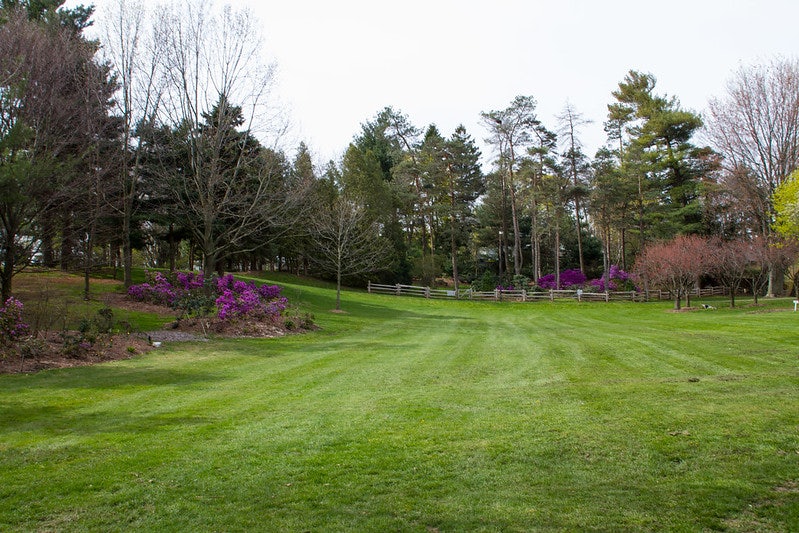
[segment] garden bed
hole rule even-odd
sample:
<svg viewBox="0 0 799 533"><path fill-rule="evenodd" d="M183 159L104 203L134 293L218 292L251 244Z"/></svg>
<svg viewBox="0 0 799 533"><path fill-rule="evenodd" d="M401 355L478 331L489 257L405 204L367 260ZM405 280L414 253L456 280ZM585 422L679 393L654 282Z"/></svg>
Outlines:
<svg viewBox="0 0 799 533"><path fill-rule="evenodd" d="M34 337L20 341L9 347L5 348L0 357L0 374L19 373L27 373L50 369L84 366L111 361L128 359L147 352L153 348L148 342L146 335L138 334L124 334L110 335L99 340L90 346L80 346L80 343L72 343L71 339L78 339L78 332L42 332Z"/></svg>

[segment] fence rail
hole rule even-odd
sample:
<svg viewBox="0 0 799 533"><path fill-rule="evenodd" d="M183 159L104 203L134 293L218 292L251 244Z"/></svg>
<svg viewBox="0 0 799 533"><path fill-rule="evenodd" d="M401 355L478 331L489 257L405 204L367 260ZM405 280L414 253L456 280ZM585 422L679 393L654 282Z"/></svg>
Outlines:
<svg viewBox="0 0 799 533"><path fill-rule="evenodd" d="M729 290L725 287L706 287L704 288L694 288L690 293L691 297L729 296ZM670 300L674 298L672 291L659 291L650 291L650 299Z"/></svg>
<svg viewBox="0 0 799 533"><path fill-rule="evenodd" d="M579 290L558 290L538 291L514 290L474 291L470 289L456 291L451 290L400 284L392 285L378 284L369 282L368 287L368 293L422 297L430 299L455 299L481 301L504 301L527 302L546 300L553 301L557 299L571 299L593 301L627 300L632 301L641 300L643 295L634 291L590 292Z"/></svg>
<svg viewBox="0 0 799 533"><path fill-rule="evenodd" d="M458 291L418 286L398 284L394 285L368 283L368 293L421 297L431 299L455 299L479 301L494 301L529 302L546 300L553 301L557 299L571 299L579 301L643 301L645 297L644 293L635 291L624 291L592 292L581 290L557 290L539 291L513 290L475 291L468 289ZM722 296L729 294L724 287L709 287L700 289L694 289L690 295L699 297ZM649 295L651 299L667 300L672 299L672 293L668 291L650 291Z"/></svg>

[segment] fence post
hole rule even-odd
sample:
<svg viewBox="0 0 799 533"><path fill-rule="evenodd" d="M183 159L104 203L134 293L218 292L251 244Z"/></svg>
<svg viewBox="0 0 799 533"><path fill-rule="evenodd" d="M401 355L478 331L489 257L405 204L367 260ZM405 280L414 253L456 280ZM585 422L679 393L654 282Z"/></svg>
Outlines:
<svg viewBox="0 0 799 533"><path fill-rule="evenodd" d="M526 289L523 289L522 292L522 302L526 302L527 300L527 293Z"/></svg>
<svg viewBox="0 0 799 533"><path fill-rule="evenodd" d="M495 301L500 301L500 289L496 289L495 287L494 295Z"/></svg>
<svg viewBox="0 0 799 533"><path fill-rule="evenodd" d="M610 301L609 291L605 291L605 297L606 303Z"/></svg>
<svg viewBox="0 0 799 533"><path fill-rule="evenodd" d="M371 282L369 279L368 284L368 291L366 292L371 293Z"/></svg>
<svg viewBox="0 0 799 533"><path fill-rule="evenodd" d="M550 301L554 302L554 290L552 289L551 288L549 292L550 294Z"/></svg>
<svg viewBox="0 0 799 533"><path fill-rule="evenodd" d="M401 286L398 282L398 284L396 284L396 295L399 296L401 295Z"/></svg>
<svg viewBox="0 0 799 533"><path fill-rule="evenodd" d="M425 287L424 294L425 298L430 298L430 289L429 287Z"/></svg>

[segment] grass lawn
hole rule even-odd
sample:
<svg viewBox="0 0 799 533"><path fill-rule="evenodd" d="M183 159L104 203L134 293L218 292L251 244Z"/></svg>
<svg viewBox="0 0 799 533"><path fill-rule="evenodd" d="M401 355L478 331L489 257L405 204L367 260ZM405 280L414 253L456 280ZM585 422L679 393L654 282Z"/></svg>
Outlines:
<svg viewBox="0 0 799 533"><path fill-rule="evenodd" d="M287 296L315 315L321 331L278 339L217 340L208 343L170 344L147 355L120 362L27 375L0 375L0 530L40 531L599 531L795 531L799 529L799 313L793 313L791 300L768 301L764 307L729 310L721 299L715 311L669 313L670 303L556 303L508 304L427 301L344 292L344 314L330 313L336 293L324 285L307 286L292 278L281 278Z"/></svg>

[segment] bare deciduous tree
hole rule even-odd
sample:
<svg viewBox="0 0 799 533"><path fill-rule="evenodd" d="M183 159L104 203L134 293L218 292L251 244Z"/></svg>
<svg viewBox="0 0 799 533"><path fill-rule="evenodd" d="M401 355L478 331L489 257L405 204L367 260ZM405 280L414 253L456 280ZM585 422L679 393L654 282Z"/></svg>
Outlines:
<svg viewBox="0 0 799 533"><path fill-rule="evenodd" d="M136 139L136 128L155 118L163 90L162 40L155 38L150 12L141 0L117 0L106 13L102 25L105 29L103 55L113 68L119 88L115 101L117 113L122 118L121 161L119 167L120 199L114 204L122 223L122 254L125 286L131 285L132 252L131 235L142 162L142 151L145 141L141 137Z"/></svg>
<svg viewBox="0 0 799 533"><path fill-rule="evenodd" d="M740 68L728 83L726 96L710 100L706 123L706 134L714 149L723 156L724 182L732 192L730 197L752 225L751 230L767 238L771 233L774 213L771 196L777 186L799 167L799 59L775 59L770 64ZM769 281L769 295L779 292L779 272L772 272Z"/></svg>
<svg viewBox="0 0 799 533"><path fill-rule="evenodd" d="M302 192L300 186L288 191L281 165L274 165L274 151L253 149L252 140L270 137L275 147L287 127L269 98L275 75L275 67L263 60L260 33L250 12L226 7L217 11L212 3L184 1L171 6L162 15L158 35L164 51L163 60L168 77L158 116L181 134L177 137L185 156L186 168L164 167L163 179L169 183L175 199L185 213L194 238L203 251L203 267L206 272L216 270L217 263L229 250L246 251L240 247L255 235L264 234L263 239L276 237L265 235L267 229L290 227L285 217L297 213L297 202Z"/></svg>
<svg viewBox="0 0 799 533"><path fill-rule="evenodd" d="M340 300L342 277L380 271L389 264L391 246L379 233L379 225L370 219L365 208L343 197L338 197L330 208L321 210L313 219L311 230L316 244L316 253L313 260L323 269L335 275L337 287L335 310L340 310Z"/></svg>

